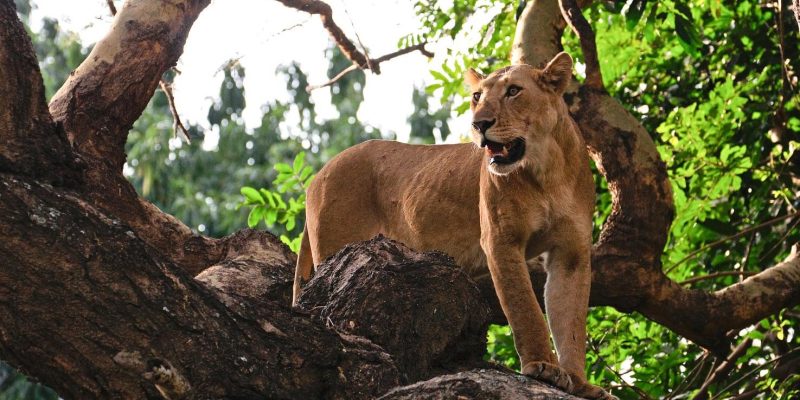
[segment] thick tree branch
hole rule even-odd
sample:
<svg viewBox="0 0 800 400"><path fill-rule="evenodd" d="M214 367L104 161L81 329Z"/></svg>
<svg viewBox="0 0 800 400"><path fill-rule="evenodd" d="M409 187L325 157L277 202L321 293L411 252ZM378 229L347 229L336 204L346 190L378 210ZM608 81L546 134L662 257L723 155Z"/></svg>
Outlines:
<svg viewBox="0 0 800 400"><path fill-rule="evenodd" d="M34 182L25 182L7 174L0 174L0 348L0 357L45 381L66 398L159 398L157 392L181 394L180 398L250 398L313 399L373 398L398 382L396 368L377 346L334 333L306 317L289 311L287 298L278 303L269 300L270 295L231 291L227 307L194 279L149 246L128 227L69 192ZM282 269L287 288L291 277L292 259L262 258L245 249L248 256L230 260L242 266L259 270Z"/></svg>
<svg viewBox="0 0 800 400"><path fill-rule="evenodd" d="M124 146L128 131L147 105L164 72L175 64L182 51L189 29L199 14L211 0L177 0L171 1L129 0L116 16L109 34L97 43L87 58L71 75L51 101L50 110L55 120L62 123L70 141L79 153L91 159L104 161L110 171L120 171L125 159Z"/></svg>
<svg viewBox="0 0 800 400"><path fill-rule="evenodd" d="M117 218L151 246L192 274L196 274L225 257L231 238L213 239L198 235L171 215L166 214L150 203L140 198L128 180L122 176L122 165L125 159L124 147L129 129L145 108L166 70L173 66L180 55L191 25L210 0L130 0L118 11L109 34L97 44L87 58L71 75L51 101L50 109L56 120L64 126L72 144L86 164L85 183L81 189L86 200Z"/></svg>
<svg viewBox="0 0 800 400"><path fill-rule="evenodd" d="M24 27L17 17L14 2L10 0L0 0L0 144L0 171L22 174L56 183L76 184L80 179L80 167L71 150L62 131L53 123L45 102L44 87L35 54Z"/></svg>
<svg viewBox="0 0 800 400"><path fill-rule="evenodd" d="M188 143L191 143L191 139L189 133L183 124L178 113L173 94L171 83L168 82L162 77L159 82L159 86L167 98L169 109L173 118L173 130L176 137L180 136L183 139ZM107 0L108 7L111 15L116 17L117 10L112 0ZM173 71L177 71L174 67Z"/></svg>
<svg viewBox="0 0 800 400"><path fill-rule="evenodd" d="M562 15L564 19L578 36L583 55L586 63L586 78L584 84L587 87L598 90L604 89L601 71L598 57L594 31L582 13L577 1L575 0L560 0L559 4Z"/></svg>

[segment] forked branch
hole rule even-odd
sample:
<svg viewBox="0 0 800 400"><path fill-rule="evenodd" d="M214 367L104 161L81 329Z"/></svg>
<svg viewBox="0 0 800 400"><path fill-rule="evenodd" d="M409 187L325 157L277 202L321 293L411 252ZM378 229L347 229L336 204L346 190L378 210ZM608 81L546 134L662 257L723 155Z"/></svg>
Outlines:
<svg viewBox="0 0 800 400"><path fill-rule="evenodd" d="M318 85L312 85L307 88L308 92L319 88L329 86L337 81L347 74L357 69L370 70L376 74L380 74L380 63L413 51L418 51L429 58L433 57L432 53L425 49L426 43L422 43L408 47L375 59L370 58L366 55L357 49L356 45L347 36L334 20L332 14L332 8L326 3L319 0L277 0L281 3L288 7L309 13L319 15L325 28L344 55L353 62L353 65L343 70L328 82Z"/></svg>
<svg viewBox="0 0 800 400"><path fill-rule="evenodd" d="M427 42L423 42L415 45L410 46L371 60L371 65L378 65L383 62L414 51L419 51L427 57L431 58L435 55L424 48ZM319 85L309 85L306 90L310 92L317 89L329 86L333 84L351 72L359 68L355 63L340 72L328 81Z"/></svg>

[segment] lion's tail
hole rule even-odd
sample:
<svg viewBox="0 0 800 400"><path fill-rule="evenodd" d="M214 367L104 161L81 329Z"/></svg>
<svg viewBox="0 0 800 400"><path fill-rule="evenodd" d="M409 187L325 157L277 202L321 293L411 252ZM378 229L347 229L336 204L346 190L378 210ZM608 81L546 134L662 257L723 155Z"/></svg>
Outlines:
<svg viewBox="0 0 800 400"><path fill-rule="evenodd" d="M303 235L297 261L293 286L292 306L296 306L303 283L307 282L310 279L313 267L313 259L309 241L309 237L307 227L304 227Z"/></svg>

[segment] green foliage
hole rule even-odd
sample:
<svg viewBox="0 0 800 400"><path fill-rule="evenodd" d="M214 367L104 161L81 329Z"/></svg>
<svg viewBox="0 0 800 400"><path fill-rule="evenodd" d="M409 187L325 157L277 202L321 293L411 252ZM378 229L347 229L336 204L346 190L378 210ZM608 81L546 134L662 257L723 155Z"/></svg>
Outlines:
<svg viewBox="0 0 800 400"><path fill-rule="evenodd" d="M438 137L440 142L445 140L451 132L447 121L450 116L450 104L448 103L436 111L431 113L427 94L418 88L414 88L412 95L412 102L415 108L414 112L409 116L407 120L411 128L410 141L414 142L432 144L436 142Z"/></svg>
<svg viewBox="0 0 800 400"><path fill-rule="evenodd" d="M251 208L246 222L250 228L254 228L262 221L270 228L274 227L276 223L284 226L286 232L291 232L295 230L297 219L305 209L305 193L314 177L312 166L305 165L305 153L301 152L295 158L292 164L278 163L273 168L279 173L271 185L278 191L271 191L265 188L257 189L247 186L241 188L241 194L245 197L240 205ZM280 236L282 242L288 245L293 252L299 252L302 234L292 237L286 234Z"/></svg>
<svg viewBox="0 0 800 400"><path fill-rule="evenodd" d="M510 368L517 370L521 367L518 356L515 349L513 339L509 325L499 325L493 324L489 326L487 334L487 352L484 358L488 361L496 362Z"/></svg>

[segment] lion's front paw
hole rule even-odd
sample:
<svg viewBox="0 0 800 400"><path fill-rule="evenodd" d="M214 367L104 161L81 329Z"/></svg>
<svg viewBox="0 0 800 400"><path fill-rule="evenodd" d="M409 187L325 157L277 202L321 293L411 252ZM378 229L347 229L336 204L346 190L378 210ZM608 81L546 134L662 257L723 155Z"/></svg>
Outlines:
<svg viewBox="0 0 800 400"><path fill-rule="evenodd" d="M591 384L586 382L581 383L575 383L575 387L570 393L576 396L594 400L619 400L616 396L612 395L607 392L602 388Z"/></svg>
<svg viewBox="0 0 800 400"><path fill-rule="evenodd" d="M545 362L529 362L522 367L522 374L544 381L558 387L563 390L571 393L573 390L573 385L572 380L568 372L553 364Z"/></svg>

